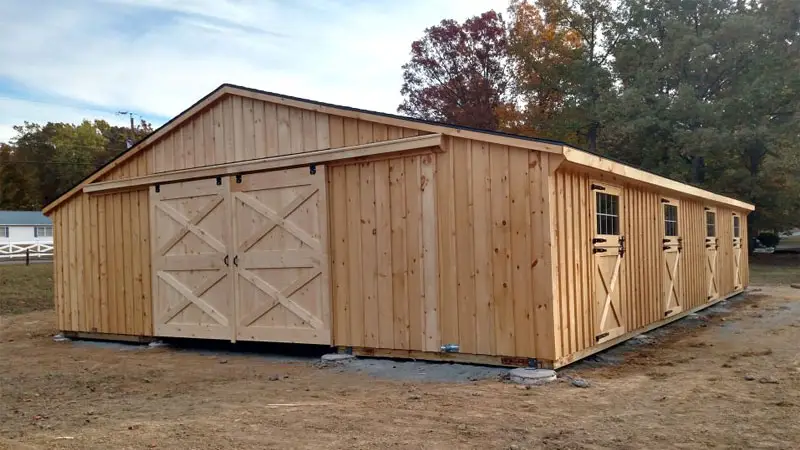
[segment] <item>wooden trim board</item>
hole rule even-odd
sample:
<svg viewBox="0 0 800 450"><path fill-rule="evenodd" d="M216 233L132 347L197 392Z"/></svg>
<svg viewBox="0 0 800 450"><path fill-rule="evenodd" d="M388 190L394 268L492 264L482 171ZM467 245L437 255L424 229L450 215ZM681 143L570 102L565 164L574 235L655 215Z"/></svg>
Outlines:
<svg viewBox="0 0 800 450"><path fill-rule="evenodd" d="M340 161L378 155L384 155L429 148L433 151L441 151L442 136L438 134L431 134L374 143L296 154L276 156L251 160L201 167L126 179L101 182L87 185L82 189L86 193L105 193L112 191L141 188L151 185L206 178L297 167L314 164L323 164L333 161Z"/></svg>
<svg viewBox="0 0 800 450"><path fill-rule="evenodd" d="M134 343L145 344L157 340L156 338L151 336L129 335L116 334L93 332L85 332L63 331L62 335L70 339L83 340L89 340L112 341Z"/></svg>
<svg viewBox="0 0 800 450"><path fill-rule="evenodd" d="M691 196L750 211L755 209L754 205L692 186L638 169L586 152L567 146L563 146L563 154L567 161L578 165L587 167L641 182L648 185L656 186L669 191Z"/></svg>
<svg viewBox="0 0 800 450"><path fill-rule="evenodd" d="M696 307L668 317L657 322L654 322L646 326L632 331L602 343L564 357L557 359L553 364L553 369L558 369L615 346L634 337L681 319L689 315L710 307L722 301L726 300L743 293L744 289L733 292L723 297L721 296L714 300Z"/></svg>
<svg viewBox="0 0 800 450"><path fill-rule="evenodd" d="M369 357L395 359L401 359L420 360L483 365L506 367L525 367L548 368L552 362L523 357L501 356L460 353L446 353L442 352L376 348L362 347L353 347L337 346L337 353L350 354L360 357Z"/></svg>

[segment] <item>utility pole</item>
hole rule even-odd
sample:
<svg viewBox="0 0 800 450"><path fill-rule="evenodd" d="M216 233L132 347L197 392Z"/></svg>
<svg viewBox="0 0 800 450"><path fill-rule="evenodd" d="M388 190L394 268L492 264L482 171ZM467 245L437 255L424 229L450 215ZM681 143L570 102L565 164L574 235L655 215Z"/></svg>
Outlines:
<svg viewBox="0 0 800 450"><path fill-rule="evenodd" d="M130 117L130 126L132 133L135 133L134 117L134 113L133 112L125 111L119 111L118 110L117 115L129 115Z"/></svg>
<svg viewBox="0 0 800 450"><path fill-rule="evenodd" d="M129 115L130 119L130 123L131 135L126 141L126 147L129 148L133 145L134 139L136 134L134 120L134 113L129 111L118 111L116 115Z"/></svg>

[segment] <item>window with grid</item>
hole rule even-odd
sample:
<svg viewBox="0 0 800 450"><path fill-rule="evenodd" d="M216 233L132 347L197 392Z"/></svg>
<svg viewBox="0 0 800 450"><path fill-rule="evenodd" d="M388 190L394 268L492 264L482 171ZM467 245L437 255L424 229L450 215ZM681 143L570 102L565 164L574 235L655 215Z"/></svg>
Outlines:
<svg viewBox="0 0 800 450"><path fill-rule="evenodd" d="M0 237L3 237L8 238L9 236L9 227L7 226L0 226Z"/></svg>
<svg viewBox="0 0 800 450"><path fill-rule="evenodd" d="M707 210L706 214L707 236L708 237L715 237L716 233L715 232L715 213Z"/></svg>
<svg viewBox="0 0 800 450"><path fill-rule="evenodd" d="M53 236L52 227L50 226L36 226L34 232L35 237L39 238L46 237L51 237Z"/></svg>
<svg viewBox="0 0 800 450"><path fill-rule="evenodd" d="M598 192L596 195L596 210L597 234L602 235L619 235L619 196Z"/></svg>
<svg viewBox="0 0 800 450"><path fill-rule="evenodd" d="M733 216L733 231L735 239L740 237L740 217L738 216Z"/></svg>
<svg viewBox="0 0 800 450"><path fill-rule="evenodd" d="M672 237L678 236L678 208L676 205L664 204L664 211L665 236Z"/></svg>

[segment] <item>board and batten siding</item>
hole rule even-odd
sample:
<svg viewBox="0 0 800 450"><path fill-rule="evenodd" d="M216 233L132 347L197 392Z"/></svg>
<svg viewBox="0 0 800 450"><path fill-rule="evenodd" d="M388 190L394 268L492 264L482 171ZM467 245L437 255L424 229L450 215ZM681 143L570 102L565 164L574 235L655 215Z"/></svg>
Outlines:
<svg viewBox="0 0 800 450"><path fill-rule="evenodd" d="M55 299L59 328L64 331L144 336L153 336L149 213L150 209L148 191L142 190L105 194L76 194L53 211ZM97 181L119 180L169 171L278 155L298 153L397 138L394 134L372 133L373 123L361 120L351 119L229 95L225 96L101 177ZM422 134L415 130L393 127L401 137Z"/></svg>
<svg viewBox="0 0 800 450"><path fill-rule="evenodd" d="M625 321L625 331L629 333L664 319L664 301L662 286L664 255L662 250L663 220L662 198L676 198L679 203L679 233L684 241L679 270L678 291L682 293L684 311L708 303L707 294L705 235L705 202L656 191L638 184L627 183L615 176L601 173L589 173L566 164L553 174L550 193L554 207L553 240L555 315L555 336L557 359L566 357L595 346L595 282L591 240L593 236L594 219L591 215L593 198L591 184L595 180L622 187L621 233L626 237L626 249L619 281L622 314ZM715 205L717 209L717 226L718 246L717 269L720 297L734 293L733 278L732 209ZM743 248L741 262L742 280L745 286L749 283L746 249L746 211L740 211Z"/></svg>
<svg viewBox="0 0 800 450"><path fill-rule="evenodd" d="M332 165L329 176L335 345L423 351L439 351L440 345L457 344L461 353L503 356L522 356L553 359L552 320L547 183L550 159L539 152L459 138L447 138L445 152L401 157L367 163ZM400 137L399 133L376 124L372 132L387 133Z"/></svg>

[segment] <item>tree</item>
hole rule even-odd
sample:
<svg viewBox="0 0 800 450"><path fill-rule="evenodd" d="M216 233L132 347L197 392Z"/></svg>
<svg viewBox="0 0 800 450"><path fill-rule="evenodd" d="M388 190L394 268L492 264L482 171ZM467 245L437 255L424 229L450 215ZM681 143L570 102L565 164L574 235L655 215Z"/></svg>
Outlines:
<svg viewBox="0 0 800 450"><path fill-rule="evenodd" d="M0 208L11 209L38 209L53 200L125 150L127 139L138 140L153 130L150 124L144 121L134 130L124 127L112 126L103 120L90 121L86 120L79 124L59 123L49 123L42 125L27 122L14 128L17 134L10 144L3 144L0 150Z"/></svg>
<svg viewBox="0 0 800 450"><path fill-rule="evenodd" d="M426 29L424 38L411 43L411 60L403 66L403 85L401 90L404 100L397 111L413 117L492 130L504 128L504 121L513 120L514 108L510 98L510 78L506 63L508 46L507 31L502 17L493 10L467 20L462 25L453 20L443 20L440 24Z"/></svg>

